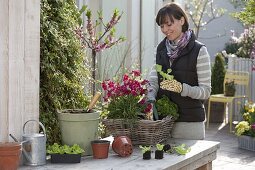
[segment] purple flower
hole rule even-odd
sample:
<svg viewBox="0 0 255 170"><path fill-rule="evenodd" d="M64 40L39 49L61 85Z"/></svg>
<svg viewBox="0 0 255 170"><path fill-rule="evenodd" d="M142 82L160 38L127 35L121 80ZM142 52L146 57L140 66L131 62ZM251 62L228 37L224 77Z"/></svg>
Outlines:
<svg viewBox="0 0 255 170"><path fill-rule="evenodd" d="M255 130L255 123L251 125L251 129L254 130Z"/></svg>

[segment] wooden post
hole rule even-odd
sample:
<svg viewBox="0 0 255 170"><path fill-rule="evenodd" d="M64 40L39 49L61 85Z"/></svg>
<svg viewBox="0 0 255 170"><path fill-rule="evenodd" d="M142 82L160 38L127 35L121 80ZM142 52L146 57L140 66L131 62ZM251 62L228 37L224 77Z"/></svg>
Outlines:
<svg viewBox="0 0 255 170"><path fill-rule="evenodd" d="M8 47L9 43L8 34L9 32L8 27L9 23L8 16L8 0L0 0L0 9L1 13L0 18L0 46L0 94L0 141L8 141L8 130L9 132L8 123L8 97L9 99L8 87L9 81L8 83L9 67L9 52Z"/></svg>
<svg viewBox="0 0 255 170"><path fill-rule="evenodd" d="M9 141L9 134L11 133L21 141L22 129L24 122L30 119L39 119L39 72L40 64L39 66L40 58L40 1L36 0L0 0L0 9L1 13L0 18L0 80L0 92L1 96L0 99L0 142L5 141ZM10 141L14 141L11 138Z"/></svg>

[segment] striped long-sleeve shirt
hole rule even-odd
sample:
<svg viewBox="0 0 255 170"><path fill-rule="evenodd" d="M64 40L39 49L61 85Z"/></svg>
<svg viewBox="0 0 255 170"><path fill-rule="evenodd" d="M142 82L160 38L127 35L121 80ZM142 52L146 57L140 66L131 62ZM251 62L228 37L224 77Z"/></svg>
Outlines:
<svg viewBox="0 0 255 170"><path fill-rule="evenodd" d="M208 99L210 95L211 91L211 76L210 57L206 47L202 46L200 50L198 55L196 69L197 67L198 85L199 86L191 86L185 83L182 84L183 88L182 93L181 91L181 96L187 96L194 99L202 99L200 100ZM157 73L155 69L155 65L154 65L151 70L151 71L149 75L149 81L151 86L149 87L149 91L147 97L150 100L155 100L158 90L159 86Z"/></svg>

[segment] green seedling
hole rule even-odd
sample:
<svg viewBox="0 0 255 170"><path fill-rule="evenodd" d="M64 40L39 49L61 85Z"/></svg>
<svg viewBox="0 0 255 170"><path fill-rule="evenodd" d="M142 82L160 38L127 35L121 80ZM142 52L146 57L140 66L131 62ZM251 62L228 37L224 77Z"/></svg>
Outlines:
<svg viewBox="0 0 255 170"><path fill-rule="evenodd" d="M158 64L157 63L155 68L158 73L163 77L163 80L173 80L174 78L174 76L172 75L169 74L173 71L171 69L167 69L167 72L166 73L162 71L162 66Z"/></svg>
<svg viewBox="0 0 255 170"><path fill-rule="evenodd" d="M179 146L174 147L174 149L178 154L183 155L184 155L191 151L191 148L190 147L186 147L186 145L184 144L180 144L182 145L177 145Z"/></svg>
<svg viewBox="0 0 255 170"><path fill-rule="evenodd" d="M143 154L148 151L151 151L151 146L143 146L139 145L139 148L143 150L142 151Z"/></svg>
<svg viewBox="0 0 255 170"><path fill-rule="evenodd" d="M164 146L164 144L158 144L160 143L156 144L156 146L157 150L161 150L159 151L163 150Z"/></svg>

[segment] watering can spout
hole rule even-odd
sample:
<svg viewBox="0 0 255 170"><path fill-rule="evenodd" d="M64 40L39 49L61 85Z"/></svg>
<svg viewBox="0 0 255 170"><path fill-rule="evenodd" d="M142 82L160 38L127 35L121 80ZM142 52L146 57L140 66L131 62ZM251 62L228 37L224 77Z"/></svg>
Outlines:
<svg viewBox="0 0 255 170"><path fill-rule="evenodd" d="M16 137L15 137L11 134L8 135L16 142L19 142Z"/></svg>
<svg viewBox="0 0 255 170"><path fill-rule="evenodd" d="M16 137L15 137L11 134L8 135L16 142L22 143L21 144L24 155L25 156L27 160L31 161L32 159L30 155L29 157L29 155L25 149L23 145L23 143L25 143L29 141L25 141L19 142Z"/></svg>

